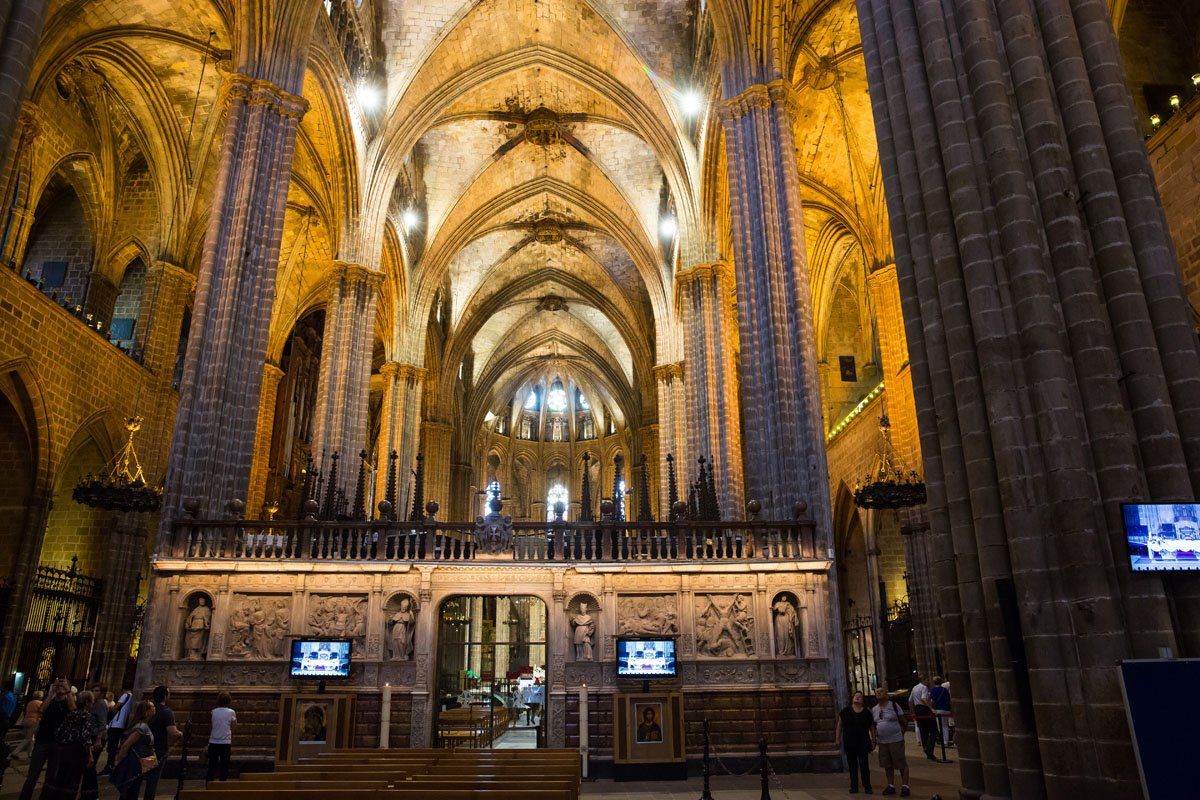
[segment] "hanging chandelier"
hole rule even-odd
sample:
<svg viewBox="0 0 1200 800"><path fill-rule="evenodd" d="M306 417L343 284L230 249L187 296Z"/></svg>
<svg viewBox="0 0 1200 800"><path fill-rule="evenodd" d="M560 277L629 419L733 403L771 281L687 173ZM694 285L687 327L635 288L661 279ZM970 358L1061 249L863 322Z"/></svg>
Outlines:
<svg viewBox="0 0 1200 800"><path fill-rule="evenodd" d="M855 485L853 498L856 505L865 509L899 509L921 505L927 502L926 485L915 470L905 471L904 466L897 463L891 438L891 427L889 419L885 413L880 419L880 467L875 473L865 476L864 481Z"/></svg>
<svg viewBox="0 0 1200 800"><path fill-rule="evenodd" d="M153 512L160 508L162 496L160 490L147 485L133 443L134 435L142 427L143 419L140 415L126 419L127 440L123 448L112 461L103 475L89 474L81 479L72 492L72 498L78 503L102 510L124 512Z"/></svg>

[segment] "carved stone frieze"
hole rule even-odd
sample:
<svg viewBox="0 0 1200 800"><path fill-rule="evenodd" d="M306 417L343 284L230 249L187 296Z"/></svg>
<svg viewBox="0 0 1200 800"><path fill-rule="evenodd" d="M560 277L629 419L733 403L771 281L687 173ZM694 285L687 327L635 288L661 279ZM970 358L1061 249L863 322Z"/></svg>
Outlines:
<svg viewBox="0 0 1200 800"><path fill-rule="evenodd" d="M284 646L291 627L291 598L279 595L233 595L226 630L224 653L228 656L250 660L265 660L285 657Z"/></svg>
<svg viewBox="0 0 1200 800"><path fill-rule="evenodd" d="M380 680L384 683L394 686L413 686L417 667L413 661L408 662L393 662L383 664L380 671Z"/></svg>
<svg viewBox="0 0 1200 800"><path fill-rule="evenodd" d="M697 655L716 658L751 657L756 654L755 631L752 598L749 594L738 593L734 594L704 594L695 597L695 631Z"/></svg>
<svg viewBox="0 0 1200 800"><path fill-rule="evenodd" d="M756 685L760 683L760 674L758 665L750 664L740 664L702 663L697 665L697 682L703 684L734 685Z"/></svg>
<svg viewBox="0 0 1200 800"><path fill-rule="evenodd" d="M656 594L652 595L623 595L618 597L617 606L618 634L625 636L644 636L675 635L679 632L678 617L678 597L674 594Z"/></svg>
<svg viewBox="0 0 1200 800"><path fill-rule="evenodd" d="M308 615L306 620L308 629L312 634L328 638L349 638L361 641L366 632L367 616L367 597L359 595L340 596L332 595L314 595L310 597Z"/></svg>
<svg viewBox="0 0 1200 800"><path fill-rule="evenodd" d="M612 685L614 670L611 664L591 662L573 662L566 665L565 682L568 687L576 687L582 684L586 684L590 687L596 687Z"/></svg>

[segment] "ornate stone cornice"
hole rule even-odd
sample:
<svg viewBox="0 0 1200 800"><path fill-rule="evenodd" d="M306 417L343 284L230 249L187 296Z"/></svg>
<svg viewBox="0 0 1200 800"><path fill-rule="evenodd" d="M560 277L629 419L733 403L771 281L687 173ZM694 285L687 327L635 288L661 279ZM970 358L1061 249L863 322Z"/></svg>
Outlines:
<svg viewBox="0 0 1200 800"><path fill-rule="evenodd" d="M755 84L748 87L738 94L721 102L717 109L719 118L724 122L740 118L755 109L766 109L781 105L791 109L794 103L792 89L787 81L780 79L764 84Z"/></svg>
<svg viewBox="0 0 1200 800"><path fill-rule="evenodd" d="M414 382L418 382L423 381L427 373L426 369L414 365L400 362L385 362L380 369L380 374L386 377L394 377L399 380L410 380Z"/></svg>
<svg viewBox="0 0 1200 800"><path fill-rule="evenodd" d="M309 102L301 96L295 95L269 82L248 77L239 73L230 73L224 87L224 101L227 107L234 102L240 101L252 106L263 106L281 116L299 121L309 108Z"/></svg>
<svg viewBox="0 0 1200 800"><path fill-rule="evenodd" d="M657 365L653 367L652 373L657 382L668 382L673 379L682 380L684 376L685 362L679 360L679 362Z"/></svg>

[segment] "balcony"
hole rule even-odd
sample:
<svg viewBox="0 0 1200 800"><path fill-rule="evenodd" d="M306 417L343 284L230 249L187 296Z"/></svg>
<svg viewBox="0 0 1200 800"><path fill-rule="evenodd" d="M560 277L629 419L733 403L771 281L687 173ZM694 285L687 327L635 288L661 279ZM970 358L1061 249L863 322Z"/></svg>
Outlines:
<svg viewBox="0 0 1200 800"><path fill-rule="evenodd" d="M815 523L799 514L795 520L783 522L751 521L729 522L643 522L465 523L373 521L334 522L309 520L296 522L183 520L176 523L170 547L158 558L191 561L381 563L446 562L500 564L654 563L739 562L781 562L826 561L828 553L816 540Z"/></svg>

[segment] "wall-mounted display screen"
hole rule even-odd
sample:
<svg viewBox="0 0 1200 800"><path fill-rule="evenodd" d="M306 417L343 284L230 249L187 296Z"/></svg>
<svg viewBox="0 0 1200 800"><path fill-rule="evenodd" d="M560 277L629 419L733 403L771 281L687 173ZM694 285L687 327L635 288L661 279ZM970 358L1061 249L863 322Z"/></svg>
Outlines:
<svg viewBox="0 0 1200 800"><path fill-rule="evenodd" d="M674 639L623 639L617 639L617 669L619 677L638 679L665 678L675 677L677 672L676 657L676 644Z"/></svg>
<svg viewBox="0 0 1200 800"><path fill-rule="evenodd" d="M308 640L298 639L292 641L290 672L292 678L336 679L350 677L350 666L351 639L324 639Z"/></svg>
<svg viewBox="0 0 1200 800"><path fill-rule="evenodd" d="M1155 571L1200 570L1200 503L1146 503L1146 504L1123 504L1124 524L1131 564L1133 571Z"/></svg>

